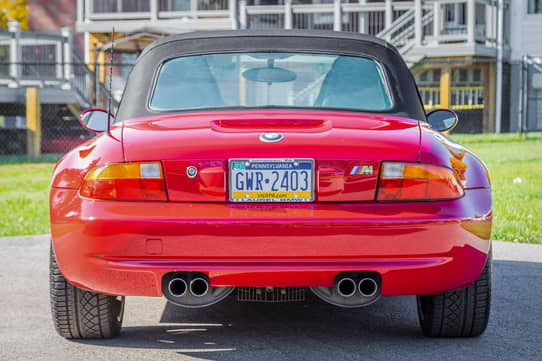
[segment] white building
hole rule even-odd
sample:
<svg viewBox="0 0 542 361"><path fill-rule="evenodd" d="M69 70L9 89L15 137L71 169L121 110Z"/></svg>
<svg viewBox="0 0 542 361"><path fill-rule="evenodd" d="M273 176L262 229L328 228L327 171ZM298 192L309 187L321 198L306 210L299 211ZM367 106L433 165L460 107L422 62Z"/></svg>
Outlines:
<svg viewBox="0 0 542 361"><path fill-rule="evenodd" d="M542 30L542 0L77 0L76 31L85 34L85 63L89 64L90 75L78 75L103 96L106 89L98 84L105 82L108 54L111 44L111 31L114 26L119 36L115 43L116 52L137 54L149 43L164 34L192 31L239 29L313 29L360 32L384 38L396 46L410 65L418 81L422 98L427 110L444 107L459 111L462 120L458 131L514 131L520 128L542 129L542 78L537 74L541 72L542 41L537 40ZM91 91L87 98L92 102L101 97ZM73 78L66 67L57 72ZM116 73L118 78L122 78L128 69ZM69 52L64 48L64 58L69 59Z"/></svg>
<svg viewBox="0 0 542 361"><path fill-rule="evenodd" d="M542 42L541 38L542 32L542 0L512 0L510 8L510 84L510 89L519 89L519 91L510 93L510 131L517 131L521 128L529 130L542 130Z"/></svg>

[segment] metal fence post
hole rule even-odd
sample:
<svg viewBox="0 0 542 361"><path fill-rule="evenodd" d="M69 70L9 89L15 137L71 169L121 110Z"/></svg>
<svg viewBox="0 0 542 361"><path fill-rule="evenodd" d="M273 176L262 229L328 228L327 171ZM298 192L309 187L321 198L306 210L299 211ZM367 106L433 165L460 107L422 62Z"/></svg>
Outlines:
<svg viewBox="0 0 542 361"><path fill-rule="evenodd" d="M524 91L524 65L525 59L523 56L522 58L519 62L519 66L518 79L519 83L518 100L518 108L517 129L518 133L522 133L523 115L524 103L523 105Z"/></svg>
<svg viewBox="0 0 542 361"><path fill-rule="evenodd" d="M28 159L33 160L37 159L41 153L41 131L42 127L41 122L41 109L39 88L26 88L26 106L27 150L27 155Z"/></svg>
<svg viewBox="0 0 542 361"><path fill-rule="evenodd" d="M502 108L503 76L503 59L504 43L503 45L504 37L503 29L504 25L504 11L503 0L498 0L497 3L498 10L497 11L498 15L497 26L497 53L496 76L496 97L495 102L496 106L495 127L495 133L501 133L502 121Z"/></svg>
<svg viewBox="0 0 542 361"><path fill-rule="evenodd" d="M64 73L63 75L65 83L63 84L63 88L68 88L71 86L71 82L73 78L73 56L72 50L73 52L72 41L72 32L71 28L64 27L61 28L61 32L63 44L63 61Z"/></svg>
<svg viewBox="0 0 542 361"><path fill-rule="evenodd" d="M10 33L11 38L10 39L9 49L10 53L10 76L12 80L9 84L9 87L18 87L21 74L21 58L20 35L21 31L19 22L10 20L8 23L8 30Z"/></svg>
<svg viewBox="0 0 542 361"><path fill-rule="evenodd" d="M523 88L521 101L522 103L522 108L520 124L520 133L522 134L527 131L528 127L528 114L529 114L528 110L529 104L528 99L529 95L528 93L530 89L529 74L529 57L525 54L522 59L522 78L523 82L522 85Z"/></svg>

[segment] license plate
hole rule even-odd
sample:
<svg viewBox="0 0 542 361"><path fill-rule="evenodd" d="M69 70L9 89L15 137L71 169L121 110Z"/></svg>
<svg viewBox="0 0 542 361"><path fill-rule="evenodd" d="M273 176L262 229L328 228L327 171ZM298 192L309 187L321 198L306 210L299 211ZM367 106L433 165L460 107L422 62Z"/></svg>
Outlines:
<svg viewBox="0 0 542 361"><path fill-rule="evenodd" d="M314 200L314 160L310 159L230 159L229 164L229 199L233 202L310 202Z"/></svg>

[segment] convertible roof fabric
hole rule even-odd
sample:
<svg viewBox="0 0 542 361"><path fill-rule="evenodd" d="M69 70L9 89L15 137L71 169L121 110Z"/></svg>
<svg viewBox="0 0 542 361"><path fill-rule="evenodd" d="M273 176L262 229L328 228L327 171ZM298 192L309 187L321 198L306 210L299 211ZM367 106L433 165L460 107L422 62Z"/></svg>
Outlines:
<svg viewBox="0 0 542 361"><path fill-rule="evenodd" d="M368 35L354 33L323 31L279 30L266 31L239 30L219 32L196 32L167 36L155 41L142 52L128 78L123 97L117 113L117 121L166 113L176 113L180 111L162 111L151 109L149 105L155 79L162 64L169 59L186 56L221 53L244 52L285 52L316 53L368 57L380 62L385 70L393 102L392 109L375 113L411 118L425 121L425 113L413 78L407 66L398 52L393 46L382 40ZM334 110L353 112L350 110L328 108ZM209 110L205 109L192 110L189 112ZM237 108L220 108L224 109L239 109Z"/></svg>

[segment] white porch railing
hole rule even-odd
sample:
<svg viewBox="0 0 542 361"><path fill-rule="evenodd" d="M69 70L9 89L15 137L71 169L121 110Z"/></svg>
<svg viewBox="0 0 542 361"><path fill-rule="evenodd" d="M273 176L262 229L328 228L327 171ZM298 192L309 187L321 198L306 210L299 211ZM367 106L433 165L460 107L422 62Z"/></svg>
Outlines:
<svg viewBox="0 0 542 361"><path fill-rule="evenodd" d="M331 0L327 3L317 4L298 3L294 0L284 0L284 4L262 6L258 5L249 5L246 0L239 0L239 20L240 28L269 28L302 29L314 29L344 31L367 33L375 36L407 11L413 7L414 1L387 1L367 3L363 1L355 2L348 2L337 0Z"/></svg>
<svg viewBox="0 0 542 361"><path fill-rule="evenodd" d="M360 32L385 38L405 53L415 46L461 44L481 44L495 49L497 34L497 0L418 0L406 1L384 0L373 2L365 0L324 0L319 3L313 3L308 0L268 0L263 6L259 0L78 0L78 27L79 31L110 32L113 24L118 31L133 31L137 26L154 28L165 33L178 31L197 30L216 30L228 28L255 29L313 29Z"/></svg>
<svg viewBox="0 0 542 361"><path fill-rule="evenodd" d="M69 88L73 73L72 64L72 36L70 28L63 28L61 35L52 35L39 33L21 32L19 23L9 21L8 32L0 32L0 46L3 50L0 57L0 85L12 87L27 86L36 86L61 85Z"/></svg>
<svg viewBox="0 0 542 361"><path fill-rule="evenodd" d="M151 22L151 27L157 21L164 21L172 19L189 20L195 20L203 18L223 18L232 19L236 17L230 12L235 10L235 0L77 0L77 20L79 24L87 24L95 22L108 23L106 31L111 31L108 21L126 21L143 20ZM122 22L118 25L122 26Z"/></svg>
<svg viewBox="0 0 542 361"><path fill-rule="evenodd" d="M478 86L454 86L450 87L450 102L449 107L454 110L469 110L484 109L485 106L484 101L484 86L480 85ZM432 110L442 108L440 101L440 87L436 86L420 86L419 88L420 95L424 104L425 110Z"/></svg>
<svg viewBox="0 0 542 361"><path fill-rule="evenodd" d="M263 6L255 5L247 5L246 0L239 0L239 20L240 28L254 29L261 28L310 29L339 30L366 33L386 39L397 47L406 50L413 45L443 45L457 43L476 43L495 48L496 42L496 25L497 3L492 0L432 0L392 1L348 3L335 0L326 4L297 4L292 0L284 0L284 4Z"/></svg>
<svg viewBox="0 0 542 361"><path fill-rule="evenodd" d="M8 31L0 31L0 86L13 88L28 87L54 88L73 92L80 104L86 106L99 104L103 106L111 93L100 81L99 72L90 70L87 64L80 61L73 52L72 31L68 28L62 28L60 35L26 32L21 32L19 23L9 21ZM95 68L108 66L108 64L93 64ZM113 105L117 104L114 98Z"/></svg>

